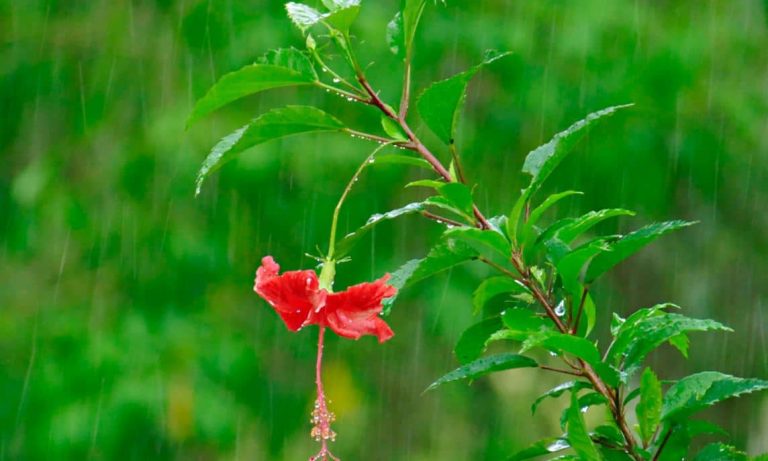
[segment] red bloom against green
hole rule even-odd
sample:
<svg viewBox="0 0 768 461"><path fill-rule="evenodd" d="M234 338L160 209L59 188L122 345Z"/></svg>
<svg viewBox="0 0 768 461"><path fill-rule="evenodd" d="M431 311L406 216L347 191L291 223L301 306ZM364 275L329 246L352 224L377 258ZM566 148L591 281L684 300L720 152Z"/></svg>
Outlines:
<svg viewBox="0 0 768 461"><path fill-rule="evenodd" d="M270 255L262 259L262 265L257 269L254 291L271 305L280 316L291 331L297 331L307 325L315 324L328 327L340 336L352 339L358 339L364 335L375 335L381 343L391 338L394 333L388 325L379 315L383 309L382 300L396 295L397 289L385 283L389 280L389 273L374 282L359 283L340 293L330 293L320 285L317 275L313 270L289 271L279 274L280 267Z"/></svg>

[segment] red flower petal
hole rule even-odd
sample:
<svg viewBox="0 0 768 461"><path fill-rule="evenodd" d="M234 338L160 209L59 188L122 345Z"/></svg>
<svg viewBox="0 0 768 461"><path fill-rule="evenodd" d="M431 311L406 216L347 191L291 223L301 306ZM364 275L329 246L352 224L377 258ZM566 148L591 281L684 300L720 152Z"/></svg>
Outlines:
<svg viewBox="0 0 768 461"><path fill-rule="evenodd" d="M325 290L319 290L319 282L316 274L313 270L295 271L289 271L279 275L279 266L270 255L262 259L262 266L257 269L254 291L268 302L280 316L290 330L297 331L303 326L307 324L310 313L318 307L324 306L326 294Z"/></svg>
<svg viewBox="0 0 768 461"><path fill-rule="evenodd" d="M378 316L383 308L382 303L383 299L395 296L397 289L386 284L389 278L389 274L374 282L355 285L343 292L328 294L326 300L324 308L312 316L314 321L326 325L339 335L346 338L357 339L366 334L376 335L380 343L392 338L393 333L389 326Z"/></svg>

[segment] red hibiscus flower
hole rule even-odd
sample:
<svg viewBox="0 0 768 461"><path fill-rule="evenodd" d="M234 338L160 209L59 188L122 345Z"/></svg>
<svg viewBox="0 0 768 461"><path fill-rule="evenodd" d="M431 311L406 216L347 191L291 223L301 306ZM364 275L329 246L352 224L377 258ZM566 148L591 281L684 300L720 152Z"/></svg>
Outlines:
<svg viewBox="0 0 768 461"><path fill-rule="evenodd" d="M389 280L389 273L374 282L355 285L342 292L332 294L320 287L317 275L313 270L290 271L279 274L280 267L270 255L262 259L262 265L257 269L254 291L268 302L281 317L290 331L297 331L307 325L315 324L328 327L340 336L352 339L358 339L364 335L376 335L380 343L390 339L394 333L384 320L379 317L383 307L382 300L396 295L397 289L385 283Z"/></svg>

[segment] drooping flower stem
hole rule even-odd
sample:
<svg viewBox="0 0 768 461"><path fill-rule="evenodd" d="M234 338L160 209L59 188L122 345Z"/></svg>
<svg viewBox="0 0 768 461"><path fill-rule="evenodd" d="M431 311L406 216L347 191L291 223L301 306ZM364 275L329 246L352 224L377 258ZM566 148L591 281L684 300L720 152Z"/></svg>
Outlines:
<svg viewBox="0 0 768 461"><path fill-rule="evenodd" d="M358 180L360 176L366 167L371 164L377 154L383 149L388 146L397 143L395 142L388 142L380 145L362 162L348 183L335 208L333 214L329 239L329 249L326 258L327 261L334 261L336 235L340 211L349 193L354 185Z"/></svg>
<svg viewBox="0 0 768 461"><path fill-rule="evenodd" d="M321 443L321 449L317 454L309 459L309 461L325 461L329 460L341 461L337 457L332 454L328 447L328 441L335 441L336 433L331 429L331 424L335 419L335 415L327 409L329 401L326 398L322 382L322 361L325 327L321 325L319 329L316 369L316 376L317 396L312 413L312 419L313 427L311 433L312 438Z"/></svg>

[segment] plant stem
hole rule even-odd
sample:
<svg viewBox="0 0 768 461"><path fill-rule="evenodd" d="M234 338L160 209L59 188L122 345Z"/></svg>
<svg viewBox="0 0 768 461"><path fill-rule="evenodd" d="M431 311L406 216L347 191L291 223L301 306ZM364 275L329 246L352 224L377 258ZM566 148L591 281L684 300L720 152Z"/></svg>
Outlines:
<svg viewBox="0 0 768 461"><path fill-rule="evenodd" d="M571 328L571 334L575 334L578 330L580 321L583 311L586 299L588 294L589 288L585 286L583 289L579 304L578 311Z"/></svg>
<svg viewBox="0 0 768 461"><path fill-rule="evenodd" d="M551 371L564 374L580 377L584 377L583 373L567 370L551 367L544 365L539 365L539 368L544 370Z"/></svg>
<svg viewBox="0 0 768 461"><path fill-rule="evenodd" d="M311 433L312 437L317 441L321 442L321 449L317 454L309 459L309 461L319 461L329 459L339 461L339 459L331 453L328 447L328 440L335 441L336 434L331 428L331 424L335 419L334 414L329 411L327 405L327 401L322 382L322 361L324 342L325 327L320 325L318 339L318 347L316 367L316 375L317 399L312 414L314 426Z"/></svg>
<svg viewBox="0 0 768 461"><path fill-rule="evenodd" d="M462 223L427 211L422 211L421 214L427 218L451 226L462 227L466 225Z"/></svg>
<svg viewBox="0 0 768 461"><path fill-rule="evenodd" d="M329 248L326 260L329 261L333 261L335 248L336 235L339 215L343 204L352 188L365 168L369 165L376 154L393 142L388 140L387 142L377 147L360 165L348 183L339 200L334 210L331 226L329 241Z"/></svg>
<svg viewBox="0 0 768 461"><path fill-rule="evenodd" d="M666 433L662 441L652 459L652 461L657 461L659 458L663 450L671 437L673 431L673 427L670 427L668 431Z"/></svg>

